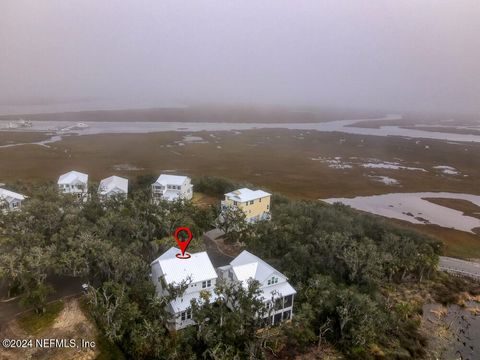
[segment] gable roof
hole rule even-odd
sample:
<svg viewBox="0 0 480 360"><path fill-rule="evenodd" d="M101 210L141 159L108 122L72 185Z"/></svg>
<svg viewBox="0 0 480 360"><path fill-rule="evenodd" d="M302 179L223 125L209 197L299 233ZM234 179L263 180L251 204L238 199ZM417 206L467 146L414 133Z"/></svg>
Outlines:
<svg viewBox="0 0 480 360"><path fill-rule="evenodd" d="M256 280L261 283L269 277L272 273L276 273L281 275L286 278L286 277L274 268L261 259L256 256L245 250L233 260L230 263L235 274L238 280L243 282L251 278Z"/></svg>
<svg viewBox="0 0 480 360"><path fill-rule="evenodd" d="M102 180L101 181L99 187L99 192L101 195L105 195L115 190L125 193L128 193L128 179L116 176L111 176Z"/></svg>
<svg viewBox="0 0 480 360"><path fill-rule="evenodd" d="M296 294L296 290L287 282L282 282L284 283L279 283L265 289L263 289L261 297L268 300L273 298L284 297L290 295Z"/></svg>
<svg viewBox="0 0 480 360"><path fill-rule="evenodd" d="M263 284L260 288L261 292L260 297L265 300L292 295L296 293L295 289L288 283L287 277L261 259L245 250L229 263L232 271L235 273L237 280L241 282L244 287L247 285L247 281L251 278L256 280ZM283 280L277 283L264 285L264 281L268 279L273 273L283 277L284 281Z"/></svg>
<svg viewBox="0 0 480 360"><path fill-rule="evenodd" d="M155 182L163 185L181 185L189 178L185 176L171 175L161 174L157 180Z"/></svg>
<svg viewBox="0 0 480 360"><path fill-rule="evenodd" d="M192 253L190 259L178 259L175 255L182 252L178 248L172 247L150 264L159 267L164 277L167 284L180 284L181 282L190 278L191 282L194 283L217 278L217 274L206 252Z"/></svg>
<svg viewBox="0 0 480 360"><path fill-rule="evenodd" d="M264 197L271 196L271 194L266 192L262 190L253 190L246 188L243 188L236 190L226 194L224 195L231 199L236 201L243 202L249 201Z"/></svg>
<svg viewBox="0 0 480 360"><path fill-rule="evenodd" d="M57 184L71 184L77 181L81 182L86 184L88 181L88 175L77 171L71 171L69 172L64 174L60 176L58 181Z"/></svg>
<svg viewBox="0 0 480 360"><path fill-rule="evenodd" d="M10 202L14 200L19 200L21 201L25 199L25 196L21 194L1 188L0 189L0 199Z"/></svg>

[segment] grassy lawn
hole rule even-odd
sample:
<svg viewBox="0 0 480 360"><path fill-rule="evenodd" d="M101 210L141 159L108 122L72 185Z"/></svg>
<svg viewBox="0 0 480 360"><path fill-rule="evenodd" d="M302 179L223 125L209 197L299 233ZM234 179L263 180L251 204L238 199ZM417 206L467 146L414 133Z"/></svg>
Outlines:
<svg viewBox="0 0 480 360"><path fill-rule="evenodd" d="M51 326L64 307L64 302L60 300L51 303L47 305L45 313L41 314L37 314L33 311L29 311L22 315L18 318L18 322L21 328L26 332L30 334L35 334Z"/></svg>

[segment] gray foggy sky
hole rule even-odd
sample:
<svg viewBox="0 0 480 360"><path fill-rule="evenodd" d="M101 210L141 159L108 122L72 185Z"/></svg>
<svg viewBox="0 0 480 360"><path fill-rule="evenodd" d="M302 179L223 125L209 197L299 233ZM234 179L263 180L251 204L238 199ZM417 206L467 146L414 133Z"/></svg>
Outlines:
<svg viewBox="0 0 480 360"><path fill-rule="evenodd" d="M358 108L441 111L480 113L480 0L152 0L1 0L0 5L0 105L11 105L53 99L73 100L86 99L127 106L136 106L199 102L260 103Z"/></svg>

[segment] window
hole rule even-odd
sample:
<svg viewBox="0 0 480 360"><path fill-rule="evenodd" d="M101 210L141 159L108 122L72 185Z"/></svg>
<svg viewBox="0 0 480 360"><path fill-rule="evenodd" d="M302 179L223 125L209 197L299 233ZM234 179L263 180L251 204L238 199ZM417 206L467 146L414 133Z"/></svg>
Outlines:
<svg viewBox="0 0 480 360"><path fill-rule="evenodd" d="M283 320L289 320L291 317L291 311L289 310L284 312L283 313Z"/></svg>
<svg viewBox="0 0 480 360"><path fill-rule="evenodd" d="M253 205L254 203L253 199L251 202L250 200L250 205Z"/></svg>
<svg viewBox="0 0 480 360"><path fill-rule="evenodd" d="M234 206L237 206L237 201L235 201L233 202Z"/></svg>
<svg viewBox="0 0 480 360"><path fill-rule="evenodd" d="M206 288L211 286L211 280L207 280L209 281L203 281L202 284L202 288Z"/></svg>
<svg viewBox="0 0 480 360"><path fill-rule="evenodd" d="M278 283L278 278L274 276L272 278L268 280L268 285L274 284Z"/></svg>
<svg viewBox="0 0 480 360"><path fill-rule="evenodd" d="M260 197L259 202L262 202L262 198L261 199Z"/></svg>
<svg viewBox="0 0 480 360"><path fill-rule="evenodd" d="M282 318L282 313L278 313L280 314L276 314L274 317L274 324L276 324L280 322L281 322Z"/></svg>
<svg viewBox="0 0 480 360"><path fill-rule="evenodd" d="M17 202L13 202L12 204L12 208L17 208L19 204Z"/></svg>
<svg viewBox="0 0 480 360"><path fill-rule="evenodd" d="M267 210L269 210L269 205L267 205Z"/></svg>
<svg viewBox="0 0 480 360"><path fill-rule="evenodd" d="M189 308L185 311L181 312L181 321L184 321L188 319L192 319L192 312L191 308Z"/></svg>
<svg viewBox="0 0 480 360"><path fill-rule="evenodd" d="M293 300L293 295L289 295L284 298L284 306L285 308L288 307L292 306Z"/></svg>

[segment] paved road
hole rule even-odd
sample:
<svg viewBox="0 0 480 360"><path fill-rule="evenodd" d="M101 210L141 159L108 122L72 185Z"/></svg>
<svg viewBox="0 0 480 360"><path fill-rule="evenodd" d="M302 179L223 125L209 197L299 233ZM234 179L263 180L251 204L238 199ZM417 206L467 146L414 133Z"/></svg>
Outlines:
<svg viewBox="0 0 480 360"><path fill-rule="evenodd" d="M51 301L63 298L80 293L82 292L81 285L83 282L81 279L69 277L55 277L48 280L53 287L55 291L48 297L47 301ZM17 315L26 310L19 305L19 298L6 302L0 302L0 330L9 321L13 319Z"/></svg>
<svg viewBox="0 0 480 360"><path fill-rule="evenodd" d="M212 263L215 268L229 264L233 257L227 255L220 251L214 240L224 234L220 229L214 229L209 231L204 234L204 240L207 250L207 252Z"/></svg>
<svg viewBox="0 0 480 360"><path fill-rule="evenodd" d="M454 258L446 257L440 257L439 264L439 269L443 271L449 272L455 274L470 277L475 279L480 280L480 263L462 260Z"/></svg>

